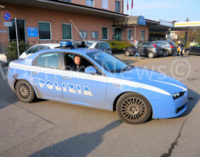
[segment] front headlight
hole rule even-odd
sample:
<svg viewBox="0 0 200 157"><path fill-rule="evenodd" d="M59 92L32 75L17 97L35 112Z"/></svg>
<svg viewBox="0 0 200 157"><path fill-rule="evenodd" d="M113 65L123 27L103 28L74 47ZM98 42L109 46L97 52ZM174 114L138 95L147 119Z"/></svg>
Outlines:
<svg viewBox="0 0 200 157"><path fill-rule="evenodd" d="M177 92L179 93L175 93L172 95L174 99L176 99L184 95L185 92Z"/></svg>

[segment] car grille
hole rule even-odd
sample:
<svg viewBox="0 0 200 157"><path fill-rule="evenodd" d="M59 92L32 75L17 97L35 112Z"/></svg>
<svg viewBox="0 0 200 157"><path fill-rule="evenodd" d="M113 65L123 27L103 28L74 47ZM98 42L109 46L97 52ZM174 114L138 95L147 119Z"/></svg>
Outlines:
<svg viewBox="0 0 200 157"><path fill-rule="evenodd" d="M185 109L185 105L187 104L185 104L180 107L176 109L176 114L180 112L184 107Z"/></svg>

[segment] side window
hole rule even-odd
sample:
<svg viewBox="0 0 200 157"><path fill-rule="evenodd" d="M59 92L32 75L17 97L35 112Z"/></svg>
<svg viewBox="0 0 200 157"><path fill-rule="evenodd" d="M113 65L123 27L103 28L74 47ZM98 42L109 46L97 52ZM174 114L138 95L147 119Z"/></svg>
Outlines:
<svg viewBox="0 0 200 157"><path fill-rule="evenodd" d="M39 46L34 46L32 47L28 50L26 51L28 55L29 54L34 53L38 51L39 51Z"/></svg>
<svg viewBox="0 0 200 157"><path fill-rule="evenodd" d="M46 53L39 56L36 60L35 65L40 67L44 67L57 69L59 66L59 53L55 52L51 53Z"/></svg>
<svg viewBox="0 0 200 157"><path fill-rule="evenodd" d="M100 43L100 49L102 50L106 50L107 48L105 43Z"/></svg>
<svg viewBox="0 0 200 157"><path fill-rule="evenodd" d="M88 66L92 66L96 68L98 74L101 74L97 68L89 61L83 57L81 57L81 56L69 53L65 53L67 54L64 54L64 58L65 70L67 70L79 72L85 72L85 70Z"/></svg>
<svg viewBox="0 0 200 157"><path fill-rule="evenodd" d="M95 48L99 49L100 47L100 43L96 44Z"/></svg>
<svg viewBox="0 0 200 157"><path fill-rule="evenodd" d="M47 46L41 46L39 49L39 51L44 50L51 49Z"/></svg>

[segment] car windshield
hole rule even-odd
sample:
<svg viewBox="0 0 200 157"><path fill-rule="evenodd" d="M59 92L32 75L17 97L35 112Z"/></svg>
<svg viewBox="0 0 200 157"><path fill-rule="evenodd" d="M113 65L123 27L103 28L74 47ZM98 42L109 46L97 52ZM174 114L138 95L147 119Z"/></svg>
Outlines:
<svg viewBox="0 0 200 157"><path fill-rule="evenodd" d="M119 73L124 71L128 71L132 69L133 67L128 65L125 63L121 61L115 57L105 52L99 51L96 52L88 53L88 56L93 59L96 63L103 67L106 71L108 71L112 73Z"/></svg>

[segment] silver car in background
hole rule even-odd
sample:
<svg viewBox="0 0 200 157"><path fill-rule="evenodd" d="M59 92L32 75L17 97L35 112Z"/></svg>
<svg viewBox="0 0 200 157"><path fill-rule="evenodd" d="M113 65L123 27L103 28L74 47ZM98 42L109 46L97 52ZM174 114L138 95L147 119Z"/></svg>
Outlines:
<svg viewBox="0 0 200 157"><path fill-rule="evenodd" d="M107 42L103 41L86 41L86 45L90 48L93 48L102 50L110 54L112 54L112 51L109 44Z"/></svg>
<svg viewBox="0 0 200 157"><path fill-rule="evenodd" d="M39 51L43 50L52 49L60 47L60 44L56 43L47 43L45 44L37 44L31 47L20 55L19 58L19 59L23 59Z"/></svg>

